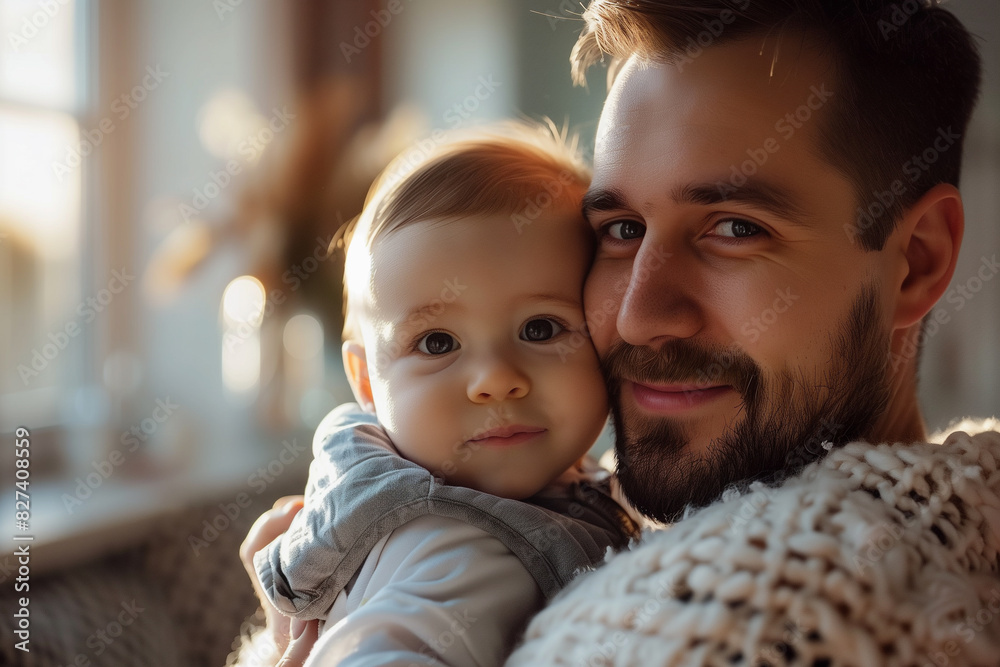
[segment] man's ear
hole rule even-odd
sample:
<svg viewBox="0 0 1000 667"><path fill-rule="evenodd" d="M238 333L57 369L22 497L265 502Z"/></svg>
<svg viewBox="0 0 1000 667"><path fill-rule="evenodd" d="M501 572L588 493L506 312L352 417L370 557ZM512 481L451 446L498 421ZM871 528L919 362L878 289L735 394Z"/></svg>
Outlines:
<svg viewBox="0 0 1000 667"><path fill-rule="evenodd" d="M344 341L342 348L343 362L349 384L358 403L366 412L375 413L375 408L373 399L365 349L360 343L352 341Z"/></svg>
<svg viewBox="0 0 1000 667"><path fill-rule="evenodd" d="M943 183L935 186L927 192L908 210L893 236L897 237L904 260L893 319L893 329L907 328L917 323L931 310L947 289L955 270L964 231L964 214L960 192L952 185Z"/></svg>

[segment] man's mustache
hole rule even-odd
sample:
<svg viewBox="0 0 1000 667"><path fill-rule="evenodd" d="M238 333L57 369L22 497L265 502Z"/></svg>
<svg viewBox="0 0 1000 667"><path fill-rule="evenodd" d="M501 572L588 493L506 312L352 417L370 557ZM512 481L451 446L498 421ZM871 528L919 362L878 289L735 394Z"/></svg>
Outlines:
<svg viewBox="0 0 1000 667"><path fill-rule="evenodd" d="M722 385L732 385L746 400L755 395L761 376L761 369L745 351L737 347L704 346L685 339L676 339L665 342L657 349L644 346L635 346L623 341L615 342L600 363L606 384L616 394L623 381L627 380L647 384L681 384L704 388Z"/></svg>

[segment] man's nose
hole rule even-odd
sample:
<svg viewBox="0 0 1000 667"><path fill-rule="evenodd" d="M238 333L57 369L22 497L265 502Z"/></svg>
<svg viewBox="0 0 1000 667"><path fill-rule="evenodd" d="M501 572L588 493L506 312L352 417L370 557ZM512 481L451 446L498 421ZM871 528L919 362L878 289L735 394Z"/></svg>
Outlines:
<svg viewBox="0 0 1000 667"><path fill-rule="evenodd" d="M514 361L499 355L493 355L477 361L468 385L468 398L475 403L485 403L523 397L527 395L530 390L530 381L526 373L522 371Z"/></svg>
<svg viewBox="0 0 1000 667"><path fill-rule="evenodd" d="M702 312L694 298L700 290L695 279L695 258L678 253L666 252L662 244L654 244L656 240L647 236L634 259L628 281L621 295L617 321L618 334L623 341L638 346L657 346L670 339L693 337L704 325Z"/></svg>

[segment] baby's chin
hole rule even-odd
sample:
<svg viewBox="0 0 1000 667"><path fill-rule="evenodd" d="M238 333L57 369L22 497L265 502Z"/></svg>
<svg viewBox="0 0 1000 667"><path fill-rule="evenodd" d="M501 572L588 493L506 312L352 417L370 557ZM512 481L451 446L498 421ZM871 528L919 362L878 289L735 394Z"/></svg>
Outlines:
<svg viewBox="0 0 1000 667"><path fill-rule="evenodd" d="M473 479L475 480L455 481L445 480L449 483L474 489L481 492L500 497L515 500L525 500L538 493L548 484L549 480L538 481L521 479L502 481L487 479Z"/></svg>

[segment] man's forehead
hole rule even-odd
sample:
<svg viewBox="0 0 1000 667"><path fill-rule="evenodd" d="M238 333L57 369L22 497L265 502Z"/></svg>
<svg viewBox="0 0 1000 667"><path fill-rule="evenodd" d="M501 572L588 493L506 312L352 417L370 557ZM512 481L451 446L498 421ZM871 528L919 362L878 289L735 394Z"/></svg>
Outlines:
<svg viewBox="0 0 1000 667"><path fill-rule="evenodd" d="M696 59L685 58L672 63L651 62L633 55L624 63L608 95L598 128L597 141L599 148L612 148L624 138L634 134L636 122L644 120L643 116L653 116L662 122L683 115L711 122L721 108L737 106L749 121L756 114L771 119L801 105L813 86L834 86L835 72L832 62L824 50L809 42L805 35L784 35L781 43L764 42L762 37L752 37L707 48Z"/></svg>
<svg viewBox="0 0 1000 667"><path fill-rule="evenodd" d="M817 138L824 105L833 96L833 72L829 62L818 49L789 44L775 63L773 55L762 51L758 42L751 38L707 49L694 62L650 63L634 57L625 63L605 103L596 138L594 187L616 187L646 169L654 169L688 154L727 163L744 159L746 150L754 150L772 141L781 143L786 152L806 150ZM794 117L803 108L809 117L805 123ZM791 124L784 126L788 114L792 114Z"/></svg>

